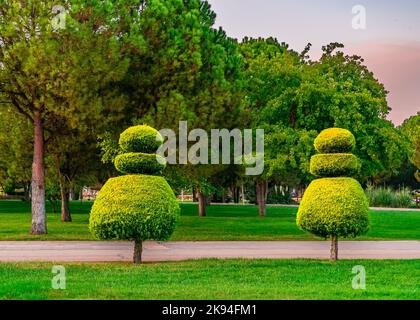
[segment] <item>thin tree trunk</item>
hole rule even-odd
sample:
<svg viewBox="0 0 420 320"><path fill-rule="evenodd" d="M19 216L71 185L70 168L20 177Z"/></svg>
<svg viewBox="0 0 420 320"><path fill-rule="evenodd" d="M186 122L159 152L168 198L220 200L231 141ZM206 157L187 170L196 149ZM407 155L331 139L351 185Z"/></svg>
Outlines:
<svg viewBox="0 0 420 320"><path fill-rule="evenodd" d="M30 188L31 184L29 183L27 184L25 184L24 187L24 201L30 201Z"/></svg>
<svg viewBox="0 0 420 320"><path fill-rule="evenodd" d="M134 248L133 261L134 264L141 264L142 262L142 254L143 248L142 241L138 240L135 240Z"/></svg>
<svg viewBox="0 0 420 320"><path fill-rule="evenodd" d="M331 254L330 259L333 261L337 261L338 259L338 237L336 235L332 235L331 238Z"/></svg>
<svg viewBox="0 0 420 320"><path fill-rule="evenodd" d="M197 196L197 192L195 188L192 188L193 202L197 202L198 201Z"/></svg>
<svg viewBox="0 0 420 320"><path fill-rule="evenodd" d="M245 197L244 188L244 184L242 183L241 187L241 191L242 205L246 204L245 203Z"/></svg>
<svg viewBox="0 0 420 320"><path fill-rule="evenodd" d="M240 199L240 188L236 186L233 186L231 187L233 199L235 204L238 204Z"/></svg>
<svg viewBox="0 0 420 320"><path fill-rule="evenodd" d="M267 191L267 182L262 180L258 180L256 183L256 192L258 205L259 211L259 216L264 217L266 216L266 211Z"/></svg>
<svg viewBox="0 0 420 320"><path fill-rule="evenodd" d="M71 222L72 220L69 205L69 189L64 177L60 177L60 183L61 203L61 221L64 222Z"/></svg>
<svg viewBox="0 0 420 320"><path fill-rule="evenodd" d="M199 216L201 217L205 217L206 215L206 198L202 192L201 191L197 191L197 196L199 204Z"/></svg>
<svg viewBox="0 0 420 320"><path fill-rule="evenodd" d="M70 188L69 189L69 200L72 201L76 200L76 193L73 187L72 187Z"/></svg>
<svg viewBox="0 0 420 320"><path fill-rule="evenodd" d="M40 115L37 111L34 115L34 149L32 169L32 181L31 185L32 191L31 197L32 211L32 219L31 234L38 235L47 234L45 199L45 184L44 161L44 144L43 127Z"/></svg>
<svg viewBox="0 0 420 320"><path fill-rule="evenodd" d="M52 210L54 214L57 213L56 203L54 199L49 199L49 201L51 205Z"/></svg>

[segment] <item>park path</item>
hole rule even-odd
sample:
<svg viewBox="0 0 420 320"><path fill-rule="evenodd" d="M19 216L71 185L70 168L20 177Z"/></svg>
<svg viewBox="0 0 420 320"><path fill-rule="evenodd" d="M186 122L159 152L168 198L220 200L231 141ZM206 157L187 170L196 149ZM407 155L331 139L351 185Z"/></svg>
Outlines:
<svg viewBox="0 0 420 320"><path fill-rule="evenodd" d="M211 258L258 258L279 259L300 258L329 259L329 241L210 241L194 242L190 241L170 242L164 242L146 241L144 247L143 259L147 262L166 261L177 261L190 259ZM101 262L130 261L132 256L133 244L129 242L77 241L0 241L0 262L13 261L46 261L69 262ZM339 245L339 255L341 259L420 259L420 241L342 241Z"/></svg>

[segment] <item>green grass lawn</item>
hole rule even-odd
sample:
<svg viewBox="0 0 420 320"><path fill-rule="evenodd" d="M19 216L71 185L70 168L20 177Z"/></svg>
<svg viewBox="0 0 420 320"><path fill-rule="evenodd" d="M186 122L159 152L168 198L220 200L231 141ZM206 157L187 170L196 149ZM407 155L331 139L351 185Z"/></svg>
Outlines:
<svg viewBox="0 0 420 320"><path fill-rule="evenodd" d="M333 263L326 261L304 260L198 260L193 261L152 264L137 266L126 263L100 264L63 264L66 268L66 290L52 290L51 285L53 263L0 263L0 299L180 299L184 300L199 299L213 300L218 299L390 299L420 299L420 260L404 261L340 261ZM366 268L366 290L353 290L352 285L352 268L358 264Z"/></svg>
<svg viewBox="0 0 420 320"><path fill-rule="evenodd" d="M222 206L216 205L208 207L208 216L204 218L199 218L197 206L192 204L181 204L181 216L176 230L170 240L316 240L314 236L298 229L295 221L297 208L281 207L269 207L267 211L267 217L263 218L258 217L257 208L253 206ZM19 201L0 201L0 240L93 240L88 229L88 222L91 203L71 202L73 223L61 223L59 214L53 214L48 205L48 228L49 234L45 236L32 236L28 234L31 220L30 211L30 204ZM420 212L376 211L370 212L371 228L368 234L356 239L363 240L420 240Z"/></svg>

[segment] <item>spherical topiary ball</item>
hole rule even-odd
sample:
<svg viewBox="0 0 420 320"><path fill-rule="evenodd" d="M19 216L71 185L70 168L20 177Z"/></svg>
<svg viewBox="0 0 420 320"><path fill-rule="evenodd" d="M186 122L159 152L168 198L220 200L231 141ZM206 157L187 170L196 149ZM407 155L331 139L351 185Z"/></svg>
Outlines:
<svg viewBox="0 0 420 320"><path fill-rule="evenodd" d="M358 181L352 178L325 178L314 180L306 190L298 211L297 220L297 224L303 229L321 237L327 237L331 235L335 235L339 237L354 237L367 232L369 227L368 212L369 210L368 201L362 188Z"/></svg>
<svg viewBox="0 0 420 320"><path fill-rule="evenodd" d="M155 153L160 146L161 146L163 142L163 138L159 132L155 129L149 126L145 125L141 125L137 126L131 127L126 130L120 135L119 144L121 148L124 152L134 152L151 153Z"/></svg>
<svg viewBox="0 0 420 320"><path fill-rule="evenodd" d="M314 145L316 150L320 153L343 153L352 152L355 146L356 142L353 134L349 131L345 129L337 128L331 128L322 131L315 140Z"/></svg>
<svg viewBox="0 0 420 320"><path fill-rule="evenodd" d="M160 240L167 240L174 231L176 222L180 209L175 196L171 188L163 177L144 175L128 175L109 179L100 192L91 210L90 219L90 230L98 239L132 240L141 241L149 239Z"/></svg>

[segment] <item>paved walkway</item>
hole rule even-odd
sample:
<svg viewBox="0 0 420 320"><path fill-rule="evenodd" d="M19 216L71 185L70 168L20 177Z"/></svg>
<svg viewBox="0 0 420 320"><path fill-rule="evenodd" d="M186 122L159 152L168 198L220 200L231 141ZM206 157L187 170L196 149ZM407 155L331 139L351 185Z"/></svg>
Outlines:
<svg viewBox="0 0 420 320"><path fill-rule="evenodd" d="M300 258L329 259L329 241L222 241L216 242L212 241L198 242L162 242L147 241L144 246L143 261L174 261L205 258L262 258L277 259ZM133 244L129 242L68 241L0 241L0 262L9 261L46 261L69 262L99 262L130 261L132 256ZM341 241L339 245L339 255L341 259L420 259L420 241Z"/></svg>

